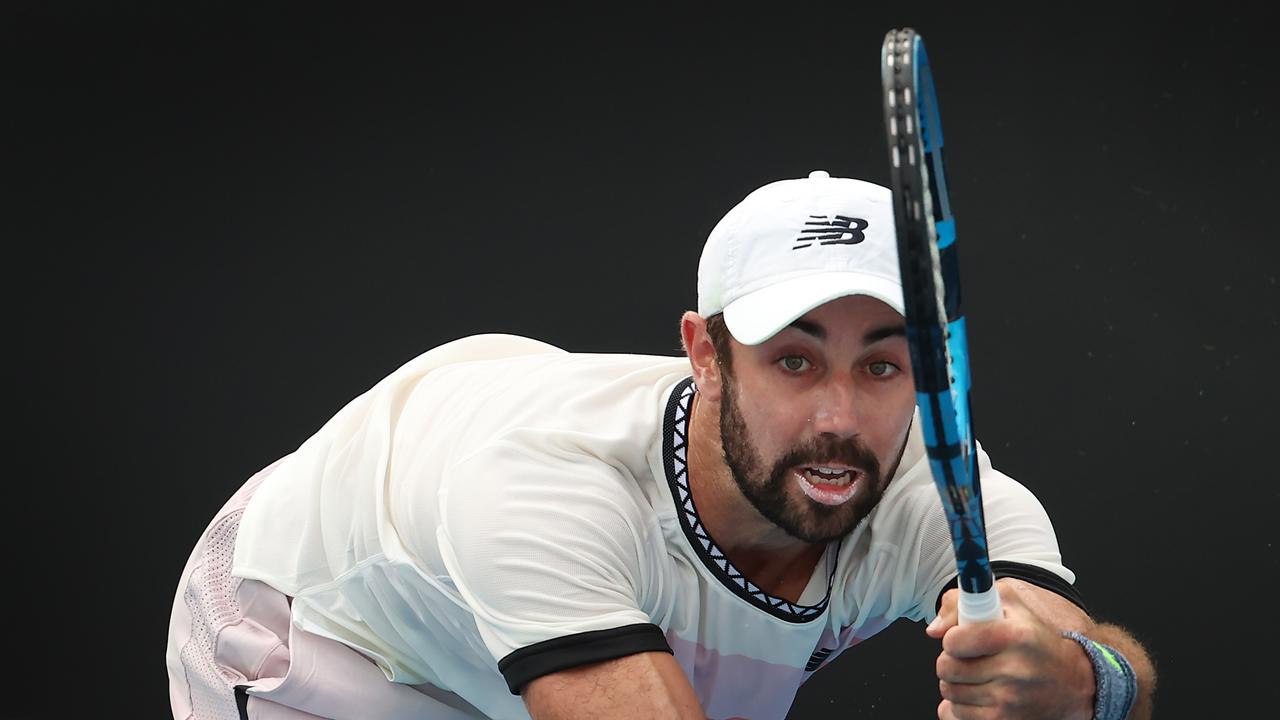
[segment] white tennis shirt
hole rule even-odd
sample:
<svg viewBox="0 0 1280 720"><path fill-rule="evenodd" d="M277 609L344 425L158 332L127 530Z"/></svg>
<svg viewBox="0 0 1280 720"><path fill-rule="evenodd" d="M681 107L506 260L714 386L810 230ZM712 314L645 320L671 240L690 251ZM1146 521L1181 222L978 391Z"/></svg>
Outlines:
<svg viewBox="0 0 1280 720"><path fill-rule="evenodd" d="M507 335L480 335L439 346L412 360L348 404L277 467L253 496L241 520L232 574L265 582L293 597L293 622L308 631L340 641L374 659L392 681L449 689L492 718L529 718L515 687L548 672L645 650L672 650L710 718L784 719L800 684L815 670L900 617L931 620L939 594L956 574L947 525L917 431L913 433L899 470L873 514L841 542L831 544L797 604L767 595L729 563L699 522L684 466L687 411L694 393L686 357L569 353L538 341ZM1028 489L992 468L984 452L979 459L991 558L1011 573L1072 596L1074 576L1063 564L1049 517Z"/></svg>

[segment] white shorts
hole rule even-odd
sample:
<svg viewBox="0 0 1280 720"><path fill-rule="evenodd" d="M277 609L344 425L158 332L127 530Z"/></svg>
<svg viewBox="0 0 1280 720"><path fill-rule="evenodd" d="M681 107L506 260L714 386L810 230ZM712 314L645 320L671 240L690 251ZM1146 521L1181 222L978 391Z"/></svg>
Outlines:
<svg viewBox="0 0 1280 720"><path fill-rule="evenodd" d="M166 656L173 716L177 720L297 720L323 718L331 720L472 720L485 717L454 694L429 686L411 686L390 682L376 664L357 651L341 643L300 630L290 622L290 597L261 582L233 577L230 572L239 521L252 494L273 468L274 464L251 477L214 517L194 549L180 579L171 615Z"/></svg>

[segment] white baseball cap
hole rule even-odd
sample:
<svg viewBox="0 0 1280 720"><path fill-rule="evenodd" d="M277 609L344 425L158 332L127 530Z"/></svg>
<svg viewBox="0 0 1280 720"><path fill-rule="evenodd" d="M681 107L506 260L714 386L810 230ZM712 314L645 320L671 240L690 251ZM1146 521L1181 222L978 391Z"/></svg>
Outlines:
<svg viewBox="0 0 1280 720"><path fill-rule="evenodd" d="M826 171L814 170L807 178L778 180L754 190L728 212L710 232L702 253L698 273L698 311L704 318L722 312L728 330L738 342L752 346L764 342L810 310L832 300L849 295L867 295L883 301L902 314L904 310L891 191L885 187L855 179L831 177Z"/></svg>

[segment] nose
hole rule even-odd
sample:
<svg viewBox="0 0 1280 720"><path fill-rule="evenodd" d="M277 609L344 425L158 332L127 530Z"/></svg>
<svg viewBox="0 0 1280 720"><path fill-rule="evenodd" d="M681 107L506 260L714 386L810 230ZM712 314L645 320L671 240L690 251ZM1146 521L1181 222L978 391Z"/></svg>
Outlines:
<svg viewBox="0 0 1280 720"><path fill-rule="evenodd" d="M859 434L860 428L858 389L850 378L833 378L814 389L817 395L811 421L817 433L834 435L841 438L850 438Z"/></svg>

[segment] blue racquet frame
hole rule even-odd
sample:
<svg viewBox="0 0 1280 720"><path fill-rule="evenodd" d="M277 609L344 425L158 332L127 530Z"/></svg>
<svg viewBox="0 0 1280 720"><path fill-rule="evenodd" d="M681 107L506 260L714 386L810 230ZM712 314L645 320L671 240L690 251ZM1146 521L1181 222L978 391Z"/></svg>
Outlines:
<svg viewBox="0 0 1280 720"><path fill-rule="evenodd" d="M971 385L966 324L960 305L960 282L955 223L948 194L943 161L943 137L935 87L922 37L909 27L887 32L882 48L882 85L900 266L904 291L906 327L923 433L930 465L948 519L956 559L960 596L960 623L1000 618L1002 613L989 560L970 402Z"/></svg>

